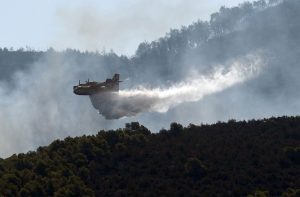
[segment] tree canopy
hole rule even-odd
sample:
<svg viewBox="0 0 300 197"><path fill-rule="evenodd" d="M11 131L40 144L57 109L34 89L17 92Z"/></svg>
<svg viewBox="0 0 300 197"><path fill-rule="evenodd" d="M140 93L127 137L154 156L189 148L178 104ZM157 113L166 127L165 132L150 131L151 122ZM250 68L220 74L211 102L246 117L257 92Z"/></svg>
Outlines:
<svg viewBox="0 0 300 197"><path fill-rule="evenodd" d="M177 123L170 123L170 129L165 129L158 133L152 133L145 127L136 122L128 123L125 128L107 131L103 130L92 136L68 137L63 140L55 140L49 145L27 153L15 154L8 158L0 160L0 196L7 196L161 196L295 196L299 195L300 181L299 159L300 141L300 117L281 117L260 120L219 122L211 125L190 125L186 128Z"/></svg>

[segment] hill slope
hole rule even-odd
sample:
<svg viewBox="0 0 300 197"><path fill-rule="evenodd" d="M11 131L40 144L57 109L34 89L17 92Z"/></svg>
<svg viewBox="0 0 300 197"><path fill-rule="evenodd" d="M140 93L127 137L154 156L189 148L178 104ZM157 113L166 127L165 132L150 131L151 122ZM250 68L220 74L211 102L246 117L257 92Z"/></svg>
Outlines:
<svg viewBox="0 0 300 197"><path fill-rule="evenodd" d="M86 136L56 140L48 146L38 148L36 152L14 155L4 160L0 160L0 196L127 196L245 196L249 194L269 194L273 196L283 195L288 196L299 195L300 181L300 117L282 117L260 120L255 120L238 122L231 120L227 123L219 122L215 124L198 126L190 124L186 129L176 123L172 123L169 130L162 130L156 134L151 134L147 128L136 123L126 124L126 128L113 131L101 131L92 136Z"/></svg>

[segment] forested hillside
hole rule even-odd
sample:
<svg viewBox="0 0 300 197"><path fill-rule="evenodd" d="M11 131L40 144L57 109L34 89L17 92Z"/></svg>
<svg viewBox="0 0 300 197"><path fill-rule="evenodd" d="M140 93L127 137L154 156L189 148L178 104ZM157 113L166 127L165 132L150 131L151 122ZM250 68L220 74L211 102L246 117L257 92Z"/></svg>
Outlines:
<svg viewBox="0 0 300 197"><path fill-rule="evenodd" d="M125 128L112 131L99 131L96 135L71 138L70 137L52 142L49 146L39 148L35 151L15 155L0 161L0 196L7 196L238 196L300 196L300 117L282 117L259 120L254 120L237 122L233 119L225 123L221 122L211 125L204 125L198 126L191 124L185 128L173 122L168 130L162 129L159 133L153 134L148 129L136 122L126 124Z"/></svg>

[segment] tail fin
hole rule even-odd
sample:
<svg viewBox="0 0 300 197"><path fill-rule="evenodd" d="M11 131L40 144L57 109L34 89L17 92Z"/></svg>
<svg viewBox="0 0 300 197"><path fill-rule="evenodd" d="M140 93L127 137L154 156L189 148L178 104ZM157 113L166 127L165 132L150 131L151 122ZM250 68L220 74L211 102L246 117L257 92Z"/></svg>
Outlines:
<svg viewBox="0 0 300 197"><path fill-rule="evenodd" d="M120 75L119 74L115 74L112 79L113 83L113 90L118 91L119 91L119 82L122 82L120 81L119 80Z"/></svg>
<svg viewBox="0 0 300 197"><path fill-rule="evenodd" d="M112 80L118 82L119 82L119 76L121 75L118 74L116 74L114 75Z"/></svg>

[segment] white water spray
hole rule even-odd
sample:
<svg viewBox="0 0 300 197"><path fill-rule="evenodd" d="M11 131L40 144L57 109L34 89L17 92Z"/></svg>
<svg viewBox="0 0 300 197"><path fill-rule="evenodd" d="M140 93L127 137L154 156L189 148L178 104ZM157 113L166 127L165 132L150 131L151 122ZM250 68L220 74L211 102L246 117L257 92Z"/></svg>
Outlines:
<svg viewBox="0 0 300 197"><path fill-rule="evenodd" d="M228 63L228 65L216 66L217 69L209 76L199 75L195 75L197 76L180 83L175 84L168 88L159 88L149 89L142 87L135 89L128 89L122 90L117 93L98 94L90 97L94 107L98 109L100 114L101 114L108 119L115 119L126 116L133 116L141 112L160 112L162 113L167 111L171 108L185 102L193 102L201 100L204 96L221 91L229 87L242 82L258 74L264 64L261 57L257 55L248 55L244 57Z"/></svg>

